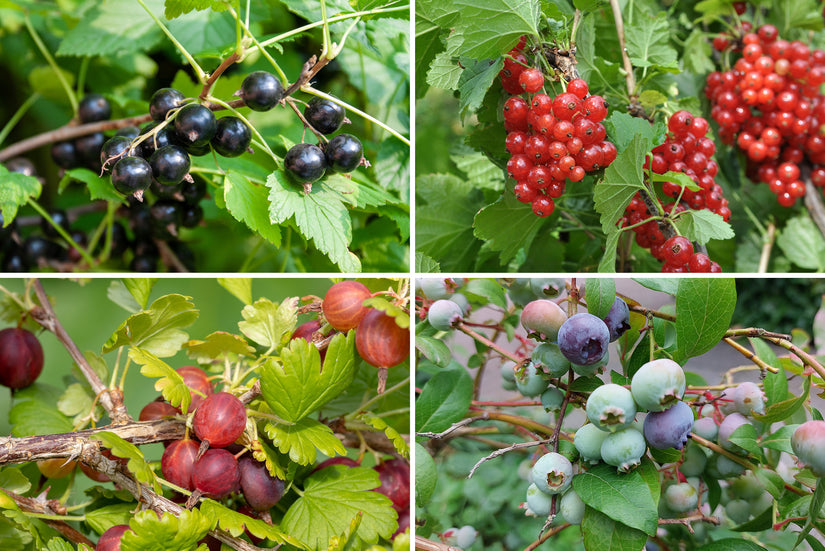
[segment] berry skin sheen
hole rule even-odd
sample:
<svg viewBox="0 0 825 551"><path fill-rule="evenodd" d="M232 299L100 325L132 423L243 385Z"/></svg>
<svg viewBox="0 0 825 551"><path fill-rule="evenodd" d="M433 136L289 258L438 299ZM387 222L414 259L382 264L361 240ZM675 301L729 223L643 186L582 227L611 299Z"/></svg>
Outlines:
<svg viewBox="0 0 825 551"><path fill-rule="evenodd" d="M552 341L555 341L561 326L567 319L567 315L555 302L548 300L541 299L532 301L525 305L521 314L521 322L523 327L529 332L535 332L544 335L544 337Z"/></svg>
<svg viewBox="0 0 825 551"><path fill-rule="evenodd" d="M744 415L761 414L765 414L765 395L757 384L752 382L742 382L733 390L733 398L736 411Z"/></svg>
<svg viewBox="0 0 825 551"><path fill-rule="evenodd" d="M222 156L227 157L236 157L246 152L251 142L251 129L240 118L233 116L227 116L218 120L215 134L211 140L211 144L215 151Z"/></svg>
<svg viewBox="0 0 825 551"><path fill-rule="evenodd" d="M658 449L674 448L680 451L687 442L688 436L693 426L694 420L693 411L685 402L680 401L665 411L648 413L644 421L644 435L651 447Z"/></svg>
<svg viewBox="0 0 825 551"><path fill-rule="evenodd" d="M190 156L182 147L174 145L169 145L157 149L152 155L149 160L155 180L159 183L166 186L175 186L180 183L189 171L191 164Z"/></svg>
<svg viewBox="0 0 825 551"><path fill-rule="evenodd" d="M642 457L646 450L646 446L644 436L637 430L633 428L628 428L608 435L602 443L600 452L603 460L608 464L617 467L620 472L628 472L638 466Z"/></svg>
<svg viewBox="0 0 825 551"><path fill-rule="evenodd" d="M328 167L335 172L343 173L347 173L351 172L361 164L363 153L363 148L359 139L349 134L339 134L330 140L326 147L325 154Z"/></svg>
<svg viewBox="0 0 825 551"><path fill-rule="evenodd" d="M629 319L629 309L627 303L619 297L616 297L612 306L608 314L603 320L607 326L610 334L610 342L614 342L624 334L630 328Z"/></svg>
<svg viewBox="0 0 825 551"><path fill-rule="evenodd" d="M248 107L254 111L267 111L274 107L283 97L284 91L281 81L273 75L265 71L256 71L248 75L244 80L241 86L240 97Z"/></svg>
<svg viewBox="0 0 825 551"><path fill-rule="evenodd" d="M452 329L463 319L463 314L460 306L456 303L450 300L441 299L433 303L430 307L427 314L427 319L431 326L440 331L448 331Z"/></svg>
<svg viewBox="0 0 825 551"><path fill-rule="evenodd" d="M184 94L178 90L171 88L161 88L154 93L150 100L150 104L149 111L152 119L159 122L165 120L167 114L170 110L181 106L185 98Z"/></svg>
<svg viewBox="0 0 825 551"><path fill-rule="evenodd" d="M800 462L809 467L814 474L819 477L825 476L825 421L813 420L801 424L794 432L791 441L792 449L797 456Z"/></svg>
<svg viewBox="0 0 825 551"><path fill-rule="evenodd" d="M631 383L631 392L639 407L652 412L666 410L682 398L685 392L686 382L684 372L676 362L668 359L658 359L645 364L633 375Z"/></svg>
<svg viewBox="0 0 825 551"><path fill-rule="evenodd" d="M614 432L624 429L633 423L636 413L636 405L629 390L619 385L610 383L603 385L595 389L588 398L586 405L586 413L590 422L602 430L609 432Z"/></svg>
<svg viewBox="0 0 825 551"><path fill-rule="evenodd" d="M295 145L289 150L284 158L284 165L288 173L292 175L296 180L303 182L313 182L323 177L327 166L325 154L317 145L306 143L301 143Z"/></svg>
<svg viewBox="0 0 825 551"><path fill-rule="evenodd" d="M532 362L545 367L548 374L552 377L560 377L567 373L571 366L570 362L561 352L557 344L553 343L541 343L534 348L531 358Z"/></svg>
<svg viewBox="0 0 825 551"><path fill-rule="evenodd" d="M8 328L0 331L0 384L13 389L21 389L33 384L42 371L44 360L42 347L34 334L25 329L19 328Z"/></svg>
<svg viewBox="0 0 825 551"><path fill-rule="evenodd" d="M562 493L570 486L573 475L572 465L568 459L558 453L552 452L542 456L534 465L532 471L532 478L539 490L550 495Z"/></svg>
<svg viewBox="0 0 825 551"><path fill-rule="evenodd" d="M111 180L114 188L119 192L125 195L130 195L148 188L152 180L152 169L149 163L145 159L132 156L121 158L115 165L112 171Z"/></svg>
<svg viewBox="0 0 825 551"><path fill-rule="evenodd" d="M571 317L561 325L558 334L558 343L562 352L572 363L580 365L591 365L602 359L607 349L610 335L607 325L600 319L590 313L579 313Z"/></svg>
<svg viewBox="0 0 825 551"><path fill-rule="evenodd" d="M332 134L340 128L345 118L345 111L343 107L329 100L318 97L313 97L304 111L304 116L314 129L325 135Z"/></svg>
<svg viewBox="0 0 825 551"><path fill-rule="evenodd" d="M523 373L516 375L515 383L518 390L522 395L529 397L535 397L541 395L548 387L548 382L544 379L543 372L532 361L524 367Z"/></svg>
<svg viewBox="0 0 825 551"><path fill-rule="evenodd" d="M196 103L184 105L178 112L174 123L175 131L180 142L186 147L198 147L208 145L215 134L217 126L216 118L211 110L204 106Z"/></svg>
<svg viewBox="0 0 825 551"><path fill-rule="evenodd" d="M586 424L577 430L574 436L574 444L582 459L592 464L598 463L602 459L601 454L601 446L603 442L607 437L609 433L599 429L596 425L592 424Z"/></svg>

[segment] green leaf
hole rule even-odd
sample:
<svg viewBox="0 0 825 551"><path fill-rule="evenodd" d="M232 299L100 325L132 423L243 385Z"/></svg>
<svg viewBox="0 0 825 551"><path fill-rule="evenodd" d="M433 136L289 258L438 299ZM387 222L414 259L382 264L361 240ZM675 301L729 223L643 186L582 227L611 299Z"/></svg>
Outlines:
<svg viewBox="0 0 825 551"><path fill-rule="evenodd" d="M135 299L121 280L112 280L107 290L107 298L131 314L139 312L142 308Z"/></svg>
<svg viewBox="0 0 825 551"><path fill-rule="evenodd" d="M588 278L585 283L585 295L587 302L587 312L601 319L606 318L614 303L616 297L615 282L612 278Z"/></svg>
<svg viewBox="0 0 825 551"><path fill-rule="evenodd" d="M6 491L10 491L19 494L23 494L27 492L31 489L31 483L27 477L21 472L19 468L12 466L7 466L0 469L0 488L2 488Z"/></svg>
<svg viewBox="0 0 825 551"><path fill-rule="evenodd" d="M67 387L65 391L61 396L57 403L57 407L61 413L73 418L73 423L79 426L83 426L82 420L87 418L95 402L94 397L84 386L78 383L73 383ZM100 419L102 410L99 406L95 416Z"/></svg>
<svg viewBox="0 0 825 551"><path fill-rule="evenodd" d="M730 442L740 447L748 452L748 453L756 455L760 453L759 445L757 439L756 429L749 423L747 423L737 428L736 428L729 438Z"/></svg>
<svg viewBox="0 0 825 551"><path fill-rule="evenodd" d="M811 384L811 377L804 377L802 380L803 384L802 393L798 396L794 396L790 395L787 399L773 404L769 404L764 415L753 414L754 418L764 423L771 423L785 420L799 410L807 399Z"/></svg>
<svg viewBox="0 0 825 551"><path fill-rule="evenodd" d="M777 238L776 242L787 258L799 267L812 270L825 271L825 239L808 215L800 215L789 220Z"/></svg>
<svg viewBox="0 0 825 551"><path fill-rule="evenodd" d="M680 233L692 241L695 241L702 245L706 244L712 239L719 239L721 240L732 239L735 235L730 225L719 215L710 211L704 210L688 210L680 214L676 222L676 226Z"/></svg>
<svg viewBox="0 0 825 551"><path fill-rule="evenodd" d="M484 59L496 57L511 48L523 34L537 35L540 18L540 4L534 1L514 0L455 0L454 4L460 14L460 22L456 24L456 29L463 36L462 54L472 59Z"/></svg>
<svg viewBox="0 0 825 551"><path fill-rule="evenodd" d="M800 29L821 30L823 27L823 19L821 15L822 9L820 3L815 0L803 0L796 2L779 2L776 7L777 25L780 31L780 35L786 35L793 29Z"/></svg>
<svg viewBox="0 0 825 551"><path fill-rule="evenodd" d="M605 171L604 179L595 186L594 197L596 211L600 213L602 228L605 234L615 230L616 224L635 193L644 189L642 166L646 155L650 150L650 140L646 137L636 135L626 148Z"/></svg>
<svg viewBox="0 0 825 551"><path fill-rule="evenodd" d="M696 26L686 40L684 46L684 51L691 53L682 57L685 69L687 71L694 74L706 74L715 70L715 65L712 58L712 49L711 45L707 39L707 35L701 28Z"/></svg>
<svg viewBox="0 0 825 551"><path fill-rule="evenodd" d="M219 11L224 10L228 7L223 0L165 0L165 10L164 14L167 19L172 19L195 10L210 10Z"/></svg>
<svg viewBox="0 0 825 551"><path fill-rule="evenodd" d="M65 35L57 51L57 56L113 56L118 54L149 51L160 41L163 36L161 31L144 8L139 3L126 0L105 0L95 4L83 13L79 23ZM163 0L144 0L149 12L159 15L162 9Z"/></svg>
<svg viewBox="0 0 825 551"><path fill-rule="evenodd" d="M416 251L415 254L415 264L414 268L415 273L440 273L440 266L438 262L422 252Z"/></svg>
<svg viewBox="0 0 825 551"><path fill-rule="evenodd" d="M100 177L89 169L81 168L66 170L58 185L58 190L61 192L72 183L80 181L85 184L89 192L90 198L92 200L116 201L124 205L128 204L127 198L113 189L110 176ZM61 93L64 93L61 87Z"/></svg>
<svg viewBox="0 0 825 551"><path fill-rule="evenodd" d="M588 507L582 520L581 527L584 541L585 549L599 551L603 550L618 551L636 551L643 548L648 536L643 532L615 521L606 515L592 508Z"/></svg>
<svg viewBox="0 0 825 551"><path fill-rule="evenodd" d="M188 334L180 329L191 325L198 318L199 312L190 301L191 297L175 294L170 294L159 298L150 305L149 309L132 315L120 326L104 345L103 353L110 352L122 346L129 345L143 349L159 357L168 357L174 355L189 338Z"/></svg>
<svg viewBox="0 0 825 551"><path fill-rule="evenodd" d="M224 198L227 209L236 220L243 222L254 232L258 233L268 241L277 247L281 245L281 238L280 229L270 217L269 207L266 187L252 183L245 175L230 170L224 180ZM281 219L276 223L284 223Z"/></svg>
<svg viewBox="0 0 825 551"><path fill-rule="evenodd" d="M295 422L287 424L277 423L268 423L264 429L267 435L280 452L288 455L291 461L300 465L308 465L316 462L317 450L327 456L332 457L336 455L346 455L346 450L330 428L316 420L309 418L305 418Z"/></svg>
<svg viewBox="0 0 825 551"><path fill-rule="evenodd" d="M259 344L267 347L274 348L287 343L297 324L297 298L286 298L279 304L262 297L253 304L244 307L242 311L243 321L238 323L239 328L246 337Z"/></svg>
<svg viewBox="0 0 825 551"><path fill-rule="evenodd" d="M12 426L11 434L17 437L71 432L74 430L70 419L61 413L55 406L61 395L62 390L42 383L35 384L15 392L15 402L9 413L9 421Z"/></svg>
<svg viewBox="0 0 825 551"><path fill-rule="evenodd" d="M357 417L358 420L363 422L379 431L383 432L388 439L392 442L397 452L402 456L408 459L410 458L410 452L408 444L402 435L378 416L369 412L362 412Z"/></svg>
<svg viewBox="0 0 825 551"><path fill-rule="evenodd" d="M653 111L657 106L662 105L667 102L667 96L664 94L656 90L649 89L642 92L639 96L639 102L644 110L649 113Z"/></svg>
<svg viewBox="0 0 825 551"><path fill-rule="evenodd" d="M795 455L791 445L791 440L793 433L799 425L797 424L793 424L791 425L785 425L781 427L773 433L764 438L760 443L761 447L773 449L786 452L791 455Z"/></svg>
<svg viewBox="0 0 825 551"><path fill-rule="evenodd" d="M611 112L609 117L604 120L604 124L610 139L616 146L619 153L624 152L637 136L647 139L649 143L657 143L658 141L654 126L647 120L633 116L618 110Z"/></svg>
<svg viewBox="0 0 825 551"><path fill-rule="evenodd" d="M670 24L666 13L662 12L657 13L656 17L650 17L638 10L634 14L633 23L625 26L625 35L627 52L634 67L642 68L651 67L656 67L664 69L678 69L677 52L670 44Z"/></svg>
<svg viewBox="0 0 825 551"><path fill-rule="evenodd" d="M788 398L788 383L786 373L773 350L766 342L759 338L752 336L749 340L756 355L765 362L770 365L777 368L777 373L767 372L764 381L764 389L768 404L775 404Z"/></svg>
<svg viewBox="0 0 825 551"><path fill-rule="evenodd" d="M391 501L380 493L369 491L379 486L378 474L373 470L359 467L349 468L341 466L334 466L318 471L306 479L302 496L292 504L280 524L285 531L312 549L326 549L331 538L346 530L351 520L362 512L363 516L357 532L359 537L369 544L375 544L379 537L389 538L397 528L396 515L391 506Z"/></svg>
<svg viewBox="0 0 825 551"><path fill-rule="evenodd" d="M197 542L204 537L214 525L214 521L197 509L188 510L184 509L179 516L169 513L164 513L159 519L156 512L152 510L147 510L136 513L133 519L129 522L130 530L125 532L121 540L121 551L189 551L197 546Z"/></svg>
<svg viewBox="0 0 825 551"><path fill-rule="evenodd" d="M598 271L601 273L614 273L616 270L616 261L617 249L619 240L624 232L614 229L606 234L605 253L600 262Z"/></svg>
<svg viewBox="0 0 825 551"><path fill-rule="evenodd" d="M662 174L651 173L650 177L651 181L656 183L667 182L672 182L686 188L691 191L700 191L701 189L690 177L683 173L671 171L668 171Z"/></svg>
<svg viewBox="0 0 825 551"><path fill-rule="evenodd" d="M696 550L699 551L767 551L765 548L749 541L739 538L727 538L704 545Z"/></svg>
<svg viewBox="0 0 825 551"><path fill-rule="evenodd" d="M613 520L651 535L655 534L658 524L658 513L656 504L652 498L649 486L637 471L619 475L614 468L603 463L573 477L573 486L576 492L588 506L603 513Z"/></svg>
<svg viewBox="0 0 825 551"><path fill-rule="evenodd" d="M307 548L295 538L283 532L278 525L269 524L262 520L253 518L248 515L238 512L210 499L203 499L199 506L200 512L211 521L211 525L226 531L235 537L241 537L246 530L258 538L266 538L278 543L285 543L301 549Z"/></svg>
<svg viewBox="0 0 825 551"><path fill-rule="evenodd" d="M252 289L251 291L252 282L252 278L240 278L234 277L232 278L218 278L218 283L242 302L247 305L252 304Z"/></svg>
<svg viewBox="0 0 825 551"><path fill-rule="evenodd" d="M154 388L162 393L163 397L172 405L179 408L183 411L188 411L191 400L191 391L184 382L183 377L170 366L148 351L134 347L129 350L129 358L136 363L141 366L141 374L147 377L161 377L155 383Z"/></svg>
<svg viewBox="0 0 825 551"><path fill-rule="evenodd" d="M101 534L113 526L120 524L128 524L133 517L134 503L117 503L89 511L86 511L84 515L85 519L92 529Z"/></svg>
<svg viewBox="0 0 825 551"><path fill-rule="evenodd" d="M676 297L676 309L677 313L676 332L678 348L674 355L677 362L681 364L689 358L703 354L718 344L729 327L736 303L735 280L718 278L684 278L679 280L678 291Z"/></svg>
<svg viewBox="0 0 825 551"><path fill-rule="evenodd" d="M224 358L234 361L240 356L253 357L255 354L255 349L244 340L241 336L232 334L227 332L217 331L207 336L205 340L191 340L184 344L183 348L187 350L188 355L200 363L209 363L213 360L220 358Z"/></svg>
<svg viewBox="0 0 825 551"><path fill-rule="evenodd" d="M634 281L647 288L652 290L669 294L675 297L678 291L679 279L677 278L633 278Z"/></svg>
<svg viewBox="0 0 825 551"><path fill-rule="evenodd" d="M12 222L16 216L19 208L27 203L30 199L38 199L42 190L42 184L34 177L25 175L15 172L9 172L4 166L0 165L0 199L0 210L3 214L3 227L7 227Z"/></svg>
<svg viewBox="0 0 825 551"><path fill-rule="evenodd" d="M103 431L90 436L91 439L99 440L105 447L110 448L113 455L120 458L128 459L127 468L134 476L137 481L145 485L152 487L156 493L161 493L161 486L142 452L133 444L123 439L119 436L109 431Z"/></svg>
<svg viewBox="0 0 825 551"><path fill-rule="evenodd" d="M473 225L475 236L485 241L490 250L500 252L500 261L505 264L514 258L520 251L527 250L546 220L535 215L529 205L519 202L512 193L505 193L493 203L481 209L475 216ZM502 224L502 220L507 220L507 224Z"/></svg>
<svg viewBox="0 0 825 551"><path fill-rule="evenodd" d="M438 432L442 431L465 416L472 400L473 388L473 382L469 375L462 369L452 369L439 372L426 383L420 395L415 402L416 432Z"/></svg>
<svg viewBox="0 0 825 551"><path fill-rule="evenodd" d="M125 278L121 280L125 287L134 298L136 302L140 305L141 309L145 309L147 304L153 287L157 280L157 278Z"/></svg>
<svg viewBox="0 0 825 551"><path fill-rule="evenodd" d="M261 369L261 391L264 399L275 414L286 421L297 422L318 409L345 390L354 378L354 353L355 331L350 331L347 335L337 334L330 341L322 371L319 351L315 346L302 339L293 340L281 350L281 363L271 358Z"/></svg>
<svg viewBox="0 0 825 551"><path fill-rule="evenodd" d="M492 278L488 279L484 278L474 278L469 281L466 286L462 288L462 292L469 300L478 300L487 303L494 304L505 310L507 309L507 297L502 285Z"/></svg>
<svg viewBox="0 0 825 551"><path fill-rule="evenodd" d="M440 367L445 367L452 359L451 353L448 347L442 341L432 337L416 334L415 339L415 346L424 356L436 365Z"/></svg>
<svg viewBox="0 0 825 551"><path fill-rule="evenodd" d="M486 58L479 61L466 60L468 64L461 74L458 85L460 104L459 116L463 119L479 109L489 88L498 77L499 72L503 66L503 60L499 59L494 62Z"/></svg>
<svg viewBox="0 0 825 551"><path fill-rule="evenodd" d="M434 87L449 90L455 90L457 89L464 70L454 58L446 52L440 52L434 58L426 75L426 83ZM416 47L420 43L416 40Z"/></svg>

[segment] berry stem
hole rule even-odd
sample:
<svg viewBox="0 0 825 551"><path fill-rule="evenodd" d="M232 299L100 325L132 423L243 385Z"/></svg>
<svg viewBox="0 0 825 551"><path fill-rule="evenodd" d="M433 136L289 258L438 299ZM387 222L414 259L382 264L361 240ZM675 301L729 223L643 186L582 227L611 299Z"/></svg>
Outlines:
<svg viewBox="0 0 825 551"><path fill-rule="evenodd" d="M29 199L28 203L43 219L47 220L58 233L71 247L75 249L90 266L94 265L95 261L85 249L76 243L63 227L55 223L51 216L35 201Z"/></svg>
<svg viewBox="0 0 825 551"><path fill-rule="evenodd" d="M78 110L78 101L76 96L60 68L57 64L32 24L28 13L26 13L24 20L27 29L33 40L43 56L54 72L56 77L65 91L71 105L73 113L76 115Z"/></svg>
<svg viewBox="0 0 825 551"><path fill-rule="evenodd" d="M295 113L302 122L305 128L308 128L316 137L320 143L328 143L329 140L322 134L313 127L306 119L300 111L296 105L296 99L289 97L285 99L286 102Z"/></svg>
<svg viewBox="0 0 825 551"><path fill-rule="evenodd" d="M216 70L210 75L206 81L198 98L202 101L207 99L211 91L214 84L227 68L242 58L237 52L233 52L230 56L223 60Z"/></svg>
<svg viewBox="0 0 825 551"><path fill-rule="evenodd" d="M521 364L524 360L517 357L499 346L486 337L469 328L462 320L456 327L458 329L479 342L489 347L503 357L517 364Z"/></svg>
<svg viewBox="0 0 825 551"><path fill-rule="evenodd" d="M759 367L762 372L770 371L774 373L778 372L777 368L775 368L766 363L753 352L736 342L731 338L728 337L724 338L724 342L739 352Z"/></svg>
<svg viewBox="0 0 825 551"><path fill-rule="evenodd" d="M242 21L239 17L236 16L234 8L230 5L228 8L230 12L236 19L241 26L246 35L263 55L270 63L278 74L281 80L282 84L288 83L288 78L277 62L261 44L250 30L248 21L250 10L247 4L246 21ZM248 48L243 50L242 57L243 57L251 50Z"/></svg>
<svg viewBox="0 0 825 551"><path fill-rule="evenodd" d="M145 4L142 0L137 0L137 1L154 21L161 30L187 60L192 67L199 81L203 83L206 79L206 74L197 62L192 56L157 17Z"/></svg>
<svg viewBox="0 0 825 551"><path fill-rule="evenodd" d="M757 273L766 273L767 271L772 249L776 236L776 227L775 223L771 222L768 225L766 234L763 237L763 244L757 269Z"/></svg>
<svg viewBox="0 0 825 551"><path fill-rule="evenodd" d="M28 97L7 122L0 132L0 144L2 144L17 124L22 118L31 106L41 97L39 93L35 92L30 96Z"/></svg>
<svg viewBox="0 0 825 551"><path fill-rule="evenodd" d="M626 50L624 29L621 11L618 0L609 0L619 41L619 48L622 59L628 93L628 97L634 97L636 86L633 67Z"/></svg>

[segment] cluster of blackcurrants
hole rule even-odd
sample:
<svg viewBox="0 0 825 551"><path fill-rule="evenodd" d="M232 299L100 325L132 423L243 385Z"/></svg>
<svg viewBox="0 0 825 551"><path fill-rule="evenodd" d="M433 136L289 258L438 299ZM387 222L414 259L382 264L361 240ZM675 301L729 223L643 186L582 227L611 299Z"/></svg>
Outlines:
<svg viewBox="0 0 825 551"><path fill-rule="evenodd" d="M729 221L731 213L721 187L714 179L718 171L718 165L712 157L715 152L715 144L707 135L709 128L707 120L701 117L696 117L687 111L681 110L671 115L668 121L668 133L665 143L655 147L642 167L656 174L663 174L669 171L685 173L700 189L695 192L675 182L663 182L662 189L663 194L675 200L666 204L659 201L661 210L671 216L689 209L696 210L705 209L720 215L725 221ZM633 226L636 242L639 246L650 249L652 255L663 263L661 272L721 272L718 263L711 261L706 253L694 251L693 243L681 236L665 237L657 221L653 219L640 193L637 193L628 205L623 216L618 223L624 226Z"/></svg>
<svg viewBox="0 0 825 551"><path fill-rule="evenodd" d="M538 216L547 217L555 210L555 200L563 195L567 181L580 182L588 172L605 168L616 158L617 152L615 145L606 140L606 130L601 121L606 117L608 110L607 102L599 95L590 95L587 83L581 79L574 79L567 83L565 92L554 97L540 92L544 86L544 75L540 69L532 67L523 50L527 40L523 36L518 45L506 55L500 77L504 91L514 95L506 100L503 112L505 129L507 133L505 144L510 156L507 165L508 175L516 181L514 193L519 202L531 203L533 212ZM530 94L527 101L520 95Z"/></svg>
<svg viewBox="0 0 825 551"><path fill-rule="evenodd" d="M726 35L714 39L714 46L721 50L741 50L742 55L730 70L708 74L705 92L712 104L711 115L720 127L719 137L724 143L737 145L745 154L747 164L746 171L751 180L767 184L781 206L789 207L806 194L803 171L809 170L811 183L825 188L825 137L820 133L825 120L825 98L820 89L825 80L825 51L812 48L800 41L789 42L781 39L775 26L767 24L752 33L750 23L743 22L737 37Z"/></svg>

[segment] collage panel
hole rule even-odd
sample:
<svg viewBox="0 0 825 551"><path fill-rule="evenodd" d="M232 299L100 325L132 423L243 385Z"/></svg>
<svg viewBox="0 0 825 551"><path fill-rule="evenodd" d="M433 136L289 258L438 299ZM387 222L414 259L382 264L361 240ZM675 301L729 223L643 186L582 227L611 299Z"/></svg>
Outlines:
<svg viewBox="0 0 825 551"><path fill-rule="evenodd" d="M786 273L821 272L825 267L825 144L823 140L825 59L822 5L812 1L798 2L791 11L787 0L697 2L540 0L521 1L423 0L416 2L416 271L452 273Z"/></svg>
<svg viewBox="0 0 825 551"><path fill-rule="evenodd" d="M158 279L94 278L88 280L0 278L0 424L0 462L0 547L5 551L118 551L123 550L222 551L363 549L391 551L410 549L411 470L409 441L411 421L409 279L173 278Z"/></svg>
<svg viewBox="0 0 825 551"><path fill-rule="evenodd" d="M687 278L463 278L425 277L416 280L415 465L415 549L445 551L561 549L591 551L630 549L648 551L734 549L744 551L778 549L820 550L825 536L818 521L821 476L825 475L825 424L823 420L825 279Z"/></svg>
<svg viewBox="0 0 825 551"><path fill-rule="evenodd" d="M299 2L292 0L230 2L159 0L86 2L71 0L64 2L4 2L0 8L0 72L3 82L0 117L0 272L212 272L410 273L410 92L411 12L409 0Z"/></svg>

